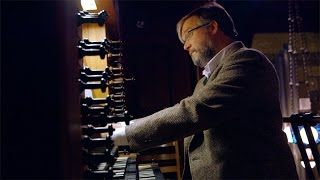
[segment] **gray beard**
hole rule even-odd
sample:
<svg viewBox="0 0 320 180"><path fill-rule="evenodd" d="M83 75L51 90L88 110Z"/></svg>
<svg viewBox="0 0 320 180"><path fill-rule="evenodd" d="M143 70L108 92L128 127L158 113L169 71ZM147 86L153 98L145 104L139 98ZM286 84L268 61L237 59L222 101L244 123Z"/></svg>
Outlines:
<svg viewBox="0 0 320 180"><path fill-rule="evenodd" d="M203 67L213 58L216 53L213 49L207 48L206 49L202 51L199 57L193 61L196 66Z"/></svg>

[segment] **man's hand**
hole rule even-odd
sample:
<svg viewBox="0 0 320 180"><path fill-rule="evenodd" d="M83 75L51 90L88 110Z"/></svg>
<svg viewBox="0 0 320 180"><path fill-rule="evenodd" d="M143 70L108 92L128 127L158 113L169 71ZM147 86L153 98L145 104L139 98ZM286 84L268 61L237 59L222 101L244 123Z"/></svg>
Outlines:
<svg viewBox="0 0 320 180"><path fill-rule="evenodd" d="M129 145L128 142L128 141L125 134L125 126L126 126L124 122L119 122L121 123L117 123L114 127L115 131L114 130L112 137L111 135L111 139L114 141L114 145L118 146L121 145Z"/></svg>
<svg viewBox="0 0 320 180"><path fill-rule="evenodd" d="M115 130L113 132L113 136L112 134L111 138L114 142L114 145L118 146L121 145L129 145L125 134L125 129L126 125L125 122L120 122L116 123L108 124L108 126L111 125ZM110 135L107 133L101 133L100 136L104 138L105 138ZM132 121L131 119L130 124L134 123L133 119Z"/></svg>

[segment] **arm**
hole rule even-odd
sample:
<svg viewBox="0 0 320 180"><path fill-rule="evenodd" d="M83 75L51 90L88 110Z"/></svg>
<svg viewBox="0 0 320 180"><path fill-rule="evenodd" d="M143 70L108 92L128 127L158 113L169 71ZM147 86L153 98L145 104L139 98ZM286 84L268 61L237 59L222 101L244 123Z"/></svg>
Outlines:
<svg viewBox="0 0 320 180"><path fill-rule="evenodd" d="M240 116L253 106L262 82L258 82L264 79L267 64L272 65L269 63L265 63L266 59L259 53L252 51L253 52L239 53L235 54L232 58L223 62L224 64L220 70L219 74L214 78L210 78L207 85L195 91L193 95L184 99L174 106L160 111L149 116L137 120L135 124L131 125L126 128L126 134L131 148L137 150L141 150L183 138L210 128L218 127L222 121L231 121ZM244 107L243 102L248 105Z"/></svg>

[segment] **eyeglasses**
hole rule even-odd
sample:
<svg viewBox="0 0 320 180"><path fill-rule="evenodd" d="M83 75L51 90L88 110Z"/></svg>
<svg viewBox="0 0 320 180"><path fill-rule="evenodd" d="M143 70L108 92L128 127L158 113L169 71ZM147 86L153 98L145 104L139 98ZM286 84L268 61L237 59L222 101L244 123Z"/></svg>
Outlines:
<svg viewBox="0 0 320 180"><path fill-rule="evenodd" d="M187 42L192 36L193 34L193 30L194 32L195 30L200 28L203 27L207 26L212 23L210 22L203 24L195 27L187 31L185 36L185 40L183 42L184 45L186 41Z"/></svg>

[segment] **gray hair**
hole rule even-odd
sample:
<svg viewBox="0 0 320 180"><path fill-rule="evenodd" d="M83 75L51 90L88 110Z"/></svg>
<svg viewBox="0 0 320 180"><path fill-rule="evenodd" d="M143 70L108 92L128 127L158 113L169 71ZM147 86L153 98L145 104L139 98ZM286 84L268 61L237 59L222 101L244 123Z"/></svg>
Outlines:
<svg viewBox="0 0 320 180"><path fill-rule="evenodd" d="M185 21L192 16L196 16L199 17L200 21L203 22L210 22L214 20L218 22L221 31L222 31L228 36L234 39L235 39L238 34L235 28L234 22L228 12L219 4L215 2L211 2L199 7L183 17L181 19L177 24L176 29L178 36L181 42L183 42L181 37L182 33L182 27Z"/></svg>

